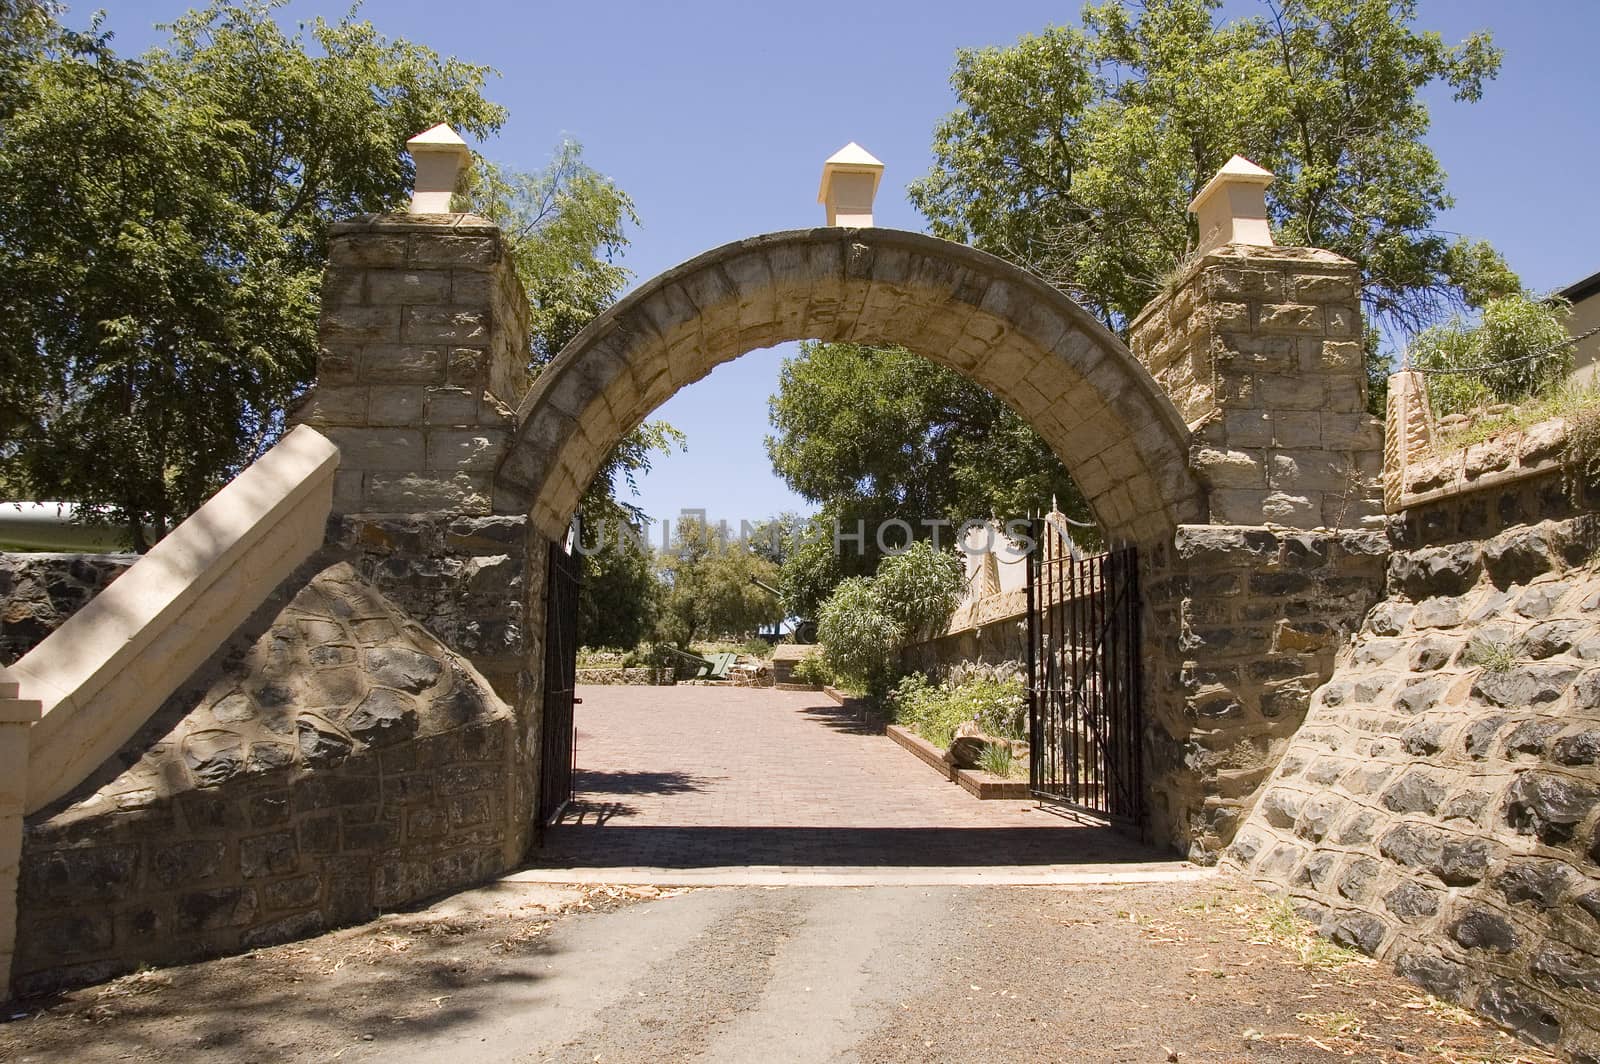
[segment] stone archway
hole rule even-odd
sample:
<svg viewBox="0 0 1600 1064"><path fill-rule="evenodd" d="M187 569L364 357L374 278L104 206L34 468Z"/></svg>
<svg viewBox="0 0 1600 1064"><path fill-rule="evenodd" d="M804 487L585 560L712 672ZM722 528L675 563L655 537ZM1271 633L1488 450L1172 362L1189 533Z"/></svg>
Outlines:
<svg viewBox="0 0 1600 1064"><path fill-rule="evenodd" d="M1067 467L1111 540L1153 543L1179 524L1206 520L1205 495L1188 467L1189 428L1159 384L1122 343L1075 303L1036 277L984 252L931 237L897 230L824 228L771 234L723 246L678 266L640 287L580 333L540 377L517 411L517 433L495 476L494 509L528 514L547 539L560 540L580 498L614 445L671 395L746 351L801 339L899 345L956 370L993 392L1033 426Z"/></svg>
<svg viewBox="0 0 1600 1064"><path fill-rule="evenodd" d="M1043 280L969 247L901 231L834 227L772 234L718 248L647 283L587 327L528 388L526 303L499 228L469 214L363 217L333 227L316 386L296 415L339 445L331 533L392 596L484 673L518 713L517 831L531 835L533 762L540 740L547 547L563 538L580 496L614 443L677 390L749 350L801 338L899 344L961 372L998 395L1039 431L1079 483L1110 539L1140 545L1147 707L1145 751L1153 837L1213 860L1306 712L1310 693L1331 674L1333 656L1381 584L1382 535L1354 530L1381 524L1381 428L1367 414L1355 264L1321 250L1228 244L1201 255L1132 324L1129 349Z"/></svg>

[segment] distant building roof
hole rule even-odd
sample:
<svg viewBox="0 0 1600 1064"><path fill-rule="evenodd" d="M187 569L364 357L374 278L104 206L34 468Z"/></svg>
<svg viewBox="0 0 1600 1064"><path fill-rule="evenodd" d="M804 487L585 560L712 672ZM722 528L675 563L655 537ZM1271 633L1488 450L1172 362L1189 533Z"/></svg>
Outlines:
<svg viewBox="0 0 1600 1064"><path fill-rule="evenodd" d="M1559 291L1557 294L1571 303L1577 303L1600 293L1600 271Z"/></svg>

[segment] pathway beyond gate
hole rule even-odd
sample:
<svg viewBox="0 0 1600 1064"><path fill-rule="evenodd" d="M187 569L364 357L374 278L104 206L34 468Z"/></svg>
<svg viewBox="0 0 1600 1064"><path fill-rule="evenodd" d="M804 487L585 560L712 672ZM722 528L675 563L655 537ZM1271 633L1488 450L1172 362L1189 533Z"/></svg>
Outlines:
<svg viewBox="0 0 1600 1064"><path fill-rule="evenodd" d="M979 801L820 693L682 685L674 687L582 687L578 691L575 802L520 877L580 881L709 882L1063 882L1166 878L1200 872L1107 827L1083 825L1028 801Z"/></svg>

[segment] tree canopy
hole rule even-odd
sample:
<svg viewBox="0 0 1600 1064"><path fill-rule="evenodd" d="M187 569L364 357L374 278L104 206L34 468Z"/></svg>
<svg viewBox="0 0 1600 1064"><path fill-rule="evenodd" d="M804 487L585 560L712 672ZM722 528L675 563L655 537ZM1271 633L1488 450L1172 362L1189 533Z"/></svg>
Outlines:
<svg viewBox="0 0 1600 1064"><path fill-rule="evenodd" d="M665 586L658 627L661 638L685 646L705 637L743 638L753 635L758 627L780 620L782 610L769 594L751 583L752 576L770 584L777 580L777 565L737 537L694 517L685 517L677 523L672 542L660 557Z"/></svg>
<svg viewBox="0 0 1600 1064"><path fill-rule="evenodd" d="M99 21L82 34L63 29L42 6L28 6L29 34L2 34L5 119L0 134L0 294L1 464L5 478L37 497L70 499L126 525L136 547L146 546L142 526L171 527L264 450L281 430L284 407L312 376L326 229L335 217L396 208L404 202L413 174L399 146L416 131L443 120L479 138L497 130L505 113L481 93L488 70L382 34L364 20L315 21L289 35L270 17L274 4L216 4L173 22L167 43L135 61L116 56Z"/></svg>
<svg viewBox="0 0 1600 1064"><path fill-rule="evenodd" d="M1448 46L1437 33L1416 29L1416 0L1268 0L1265 14L1221 22L1218 0L1112 0L1086 7L1080 25L1051 27L1010 47L960 51L952 80L960 105L935 131L935 167L909 191L937 234L974 243L1032 269L1091 308L1112 328L1121 328L1149 301L1194 245L1186 204L1233 153L1241 153L1278 174L1268 196L1270 219L1282 243L1331 249L1359 263L1368 313L1384 325L1414 331L1520 285L1492 247L1438 230L1438 215L1452 204L1441 165L1424 141L1431 120L1422 92L1438 84L1460 102L1474 102L1499 70L1501 55L1485 32Z"/></svg>
<svg viewBox="0 0 1600 1064"><path fill-rule="evenodd" d="M1069 515L1086 522L1092 516L1069 475L1043 439L1016 413L972 380L903 349L806 341L796 356L785 360L769 410L774 431L765 444L775 472L796 492L820 507L819 520L830 528L836 520L849 535L863 522L867 533L863 549L835 553L831 540L800 543L784 566L783 585L789 606L808 616L841 578L873 572L882 553L875 532L887 520L904 520L918 539L931 538L937 530L927 521L948 521L939 538L945 546L954 543L954 528L969 519L1022 517L1043 512L1054 498Z"/></svg>
<svg viewBox="0 0 1600 1064"><path fill-rule="evenodd" d="M168 41L134 61L117 56L100 21L81 33L60 26L54 6L28 0L0 0L0 178L13 191L0 205L0 480L8 492L78 501L86 512L122 523L137 550L188 514L277 439L287 404L312 381L327 228L336 218L403 208L414 176L404 140L441 120L478 139L496 132L506 113L483 96L489 70L383 34L354 14L285 31L272 16L283 2L214 3L167 26ZM464 204L501 224L531 309L530 367L536 372L591 318L615 300L630 276L616 260L636 219L628 195L584 162L580 145L567 141L543 170L523 174L480 161ZM585 500L585 511L638 520L637 508L614 499L613 480L631 486L653 451L681 444L681 436L659 422L642 428L615 449Z"/></svg>

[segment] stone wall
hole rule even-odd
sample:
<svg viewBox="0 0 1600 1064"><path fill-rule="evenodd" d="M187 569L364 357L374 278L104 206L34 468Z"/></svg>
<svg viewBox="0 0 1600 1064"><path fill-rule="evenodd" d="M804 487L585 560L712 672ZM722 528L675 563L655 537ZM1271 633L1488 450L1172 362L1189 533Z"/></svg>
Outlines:
<svg viewBox="0 0 1600 1064"><path fill-rule="evenodd" d="M1382 533L1367 531L1299 531L1241 527L1183 526L1172 543L1144 556L1141 575L1145 605L1146 781L1152 799L1150 835L1204 865L1215 862L1304 719L1312 692L1332 675L1336 654L1381 594L1387 541Z"/></svg>
<svg viewBox="0 0 1600 1064"><path fill-rule="evenodd" d="M640 686L669 685L674 682L673 670L651 667L592 666L577 668L576 673L576 683L583 685L607 685Z"/></svg>
<svg viewBox="0 0 1600 1064"><path fill-rule="evenodd" d="M1350 261L1324 250L1230 245L1211 251L1192 264L1163 295L1143 310L1130 329L1130 348L1169 394L1194 433L1189 464L1208 491L1211 521L1220 524L1276 524L1296 528L1350 528L1381 523L1383 427L1368 414L1358 271Z"/></svg>
<svg viewBox="0 0 1600 1064"><path fill-rule="evenodd" d="M143 964L172 962L299 937L484 880L520 859L527 823L515 787L515 726L510 709L467 661L450 651L358 574L356 566L325 554L291 578L127 744L68 798L28 818L24 837L13 989L22 994L103 978Z"/></svg>
<svg viewBox="0 0 1600 1064"><path fill-rule="evenodd" d="M137 555L125 554L0 553L0 664L10 664L22 657L137 561Z"/></svg>
<svg viewBox="0 0 1600 1064"><path fill-rule="evenodd" d="M960 609L942 636L907 648L902 652L902 664L905 668L941 676L960 666L977 665L1022 677L1026 671L1027 649L1026 590L993 593Z"/></svg>
<svg viewBox="0 0 1600 1064"><path fill-rule="evenodd" d="M1561 1045L1575 1060L1600 1060L1600 625L1599 519L1569 497L1559 474L1438 496L1397 519L1386 599L1369 614L1357 641L1341 654L1333 680L1316 693L1310 713L1226 857L1267 888L1283 891L1332 938L1392 962L1432 993L1470 1006L1536 1042Z"/></svg>

